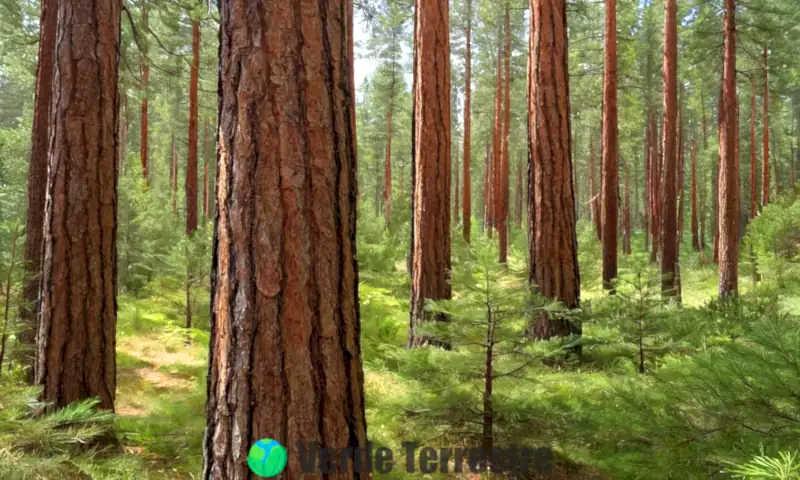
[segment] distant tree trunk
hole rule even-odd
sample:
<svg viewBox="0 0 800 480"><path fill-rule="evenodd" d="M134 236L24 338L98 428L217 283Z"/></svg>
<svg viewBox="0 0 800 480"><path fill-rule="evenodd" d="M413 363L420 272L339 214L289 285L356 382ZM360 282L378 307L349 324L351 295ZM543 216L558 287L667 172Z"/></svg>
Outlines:
<svg viewBox="0 0 800 480"><path fill-rule="evenodd" d="M210 151L208 118L206 117L204 121L203 140L203 156L204 160L203 167L203 216L204 220L208 220L210 211L209 200L209 161Z"/></svg>
<svg viewBox="0 0 800 480"><path fill-rule="evenodd" d="M412 257L411 309L408 347L417 347L429 344L449 348L449 344L416 331L424 322L433 320L448 321L447 317L438 313L434 317L424 309L424 299L448 299L452 296L449 281L451 268L450 249L450 189L451 123L449 23L447 0L418 2L415 10L414 75L414 138L413 149L415 168Z"/></svg>
<svg viewBox="0 0 800 480"><path fill-rule="evenodd" d="M647 116L647 126L645 130L644 151L644 160L643 179L644 183L643 194L643 203L644 251L649 252L650 229L651 221L650 194L651 196L651 171L652 165L650 140L651 136L650 130L652 126L651 124L652 114L651 109L648 107Z"/></svg>
<svg viewBox="0 0 800 480"><path fill-rule="evenodd" d="M177 197L178 185L177 181L178 171L178 159L177 146L173 132L171 144L172 145L171 152L172 153L171 160L171 179L172 201L172 213L176 216L178 215L177 202Z"/></svg>
<svg viewBox="0 0 800 480"><path fill-rule="evenodd" d="M662 211L661 215L662 225L661 233L662 245L661 271L662 275L662 296L667 297L674 297L677 293L677 225L677 151L676 147L677 129L677 6L676 0L666 0L664 52L664 118L662 131L663 141L663 168L661 200Z"/></svg>
<svg viewBox="0 0 800 480"><path fill-rule="evenodd" d="M483 193L484 201L484 213L483 224L484 230L491 238L490 225L490 216L491 204L490 200L491 192L491 174L492 166L489 142L487 138L486 148L486 152L484 170L484 189Z"/></svg>
<svg viewBox="0 0 800 480"><path fill-rule="evenodd" d="M461 175L458 153L456 150L455 160L455 164L453 169L455 182L454 195L454 204L453 213L454 221L455 225L458 225L460 212L459 208L460 186L460 173Z"/></svg>
<svg viewBox="0 0 800 480"><path fill-rule="evenodd" d="M598 240L602 239L602 222L600 208L600 194L597 190L595 180L595 158L594 137L590 135L590 156L589 160L590 172L589 174L590 178L590 208L591 216Z"/></svg>
<svg viewBox="0 0 800 480"><path fill-rule="evenodd" d="M603 255L603 272L602 277L604 289L613 291L613 281L617 278L618 246L618 200L619 196L618 135L617 70L616 4L616 0L606 0L604 64L604 81L603 96L601 194L602 205L601 216Z"/></svg>
<svg viewBox="0 0 800 480"><path fill-rule="evenodd" d="M196 231L198 224L198 194L197 190L198 174L198 78L200 33L198 20L192 20L192 61L190 73L189 100L189 117L188 148L185 191L186 199L186 234L191 235Z"/></svg>
<svg viewBox="0 0 800 480"><path fill-rule="evenodd" d="M51 103L55 55L54 54L58 15L58 2L54 0L42 0L40 4L40 25L38 57L31 143L32 147L27 180L27 211L25 252L24 254L26 278L23 289L23 303L20 309L20 331L18 335L20 346L20 362L29 369L26 372L26 381L31 384L34 380L35 350L43 236L50 128L49 121L49 110Z"/></svg>
<svg viewBox="0 0 800 480"><path fill-rule="evenodd" d="M351 122L354 91L350 81L352 57L346 42L350 10L337 1L299 3L276 0L235 2L222 0L220 11L220 127L218 212L216 216L212 270L212 319L203 479L253 478L246 461L248 449L257 440L269 435L289 449L284 478L303 478L296 439L319 442L323 448L365 448L367 443L359 331L358 268L356 257L356 145ZM334 475L339 479L360 479L349 463L347 471ZM250 36L233 34L247 30L260 32L261 43L252 44ZM265 54L282 48L286 56Z"/></svg>
<svg viewBox="0 0 800 480"><path fill-rule="evenodd" d="M395 93L395 64L392 60L392 69L390 85L390 98L386 113L386 140L384 170L384 184L383 195L385 223L386 228L389 228L391 221L392 197L392 150L393 112ZM396 37L393 33L393 43Z"/></svg>
<svg viewBox="0 0 800 480"><path fill-rule="evenodd" d="M517 228L521 228L522 222L523 196L523 164L521 160L517 163L517 182L516 186L515 209L515 223Z"/></svg>
<svg viewBox="0 0 800 480"><path fill-rule="evenodd" d="M692 246L695 251L701 251L701 245L700 236L698 230L698 214L697 191L697 174L696 170L697 162L697 143L696 134L692 141L691 164L691 222Z"/></svg>
<svg viewBox="0 0 800 480"><path fill-rule="evenodd" d="M73 0L59 3L52 104L50 111L50 144L46 210L45 215L36 384L42 388L41 399L58 409L80 399L99 398L101 408L113 411L116 386L115 348L116 310L117 148L117 130L119 110L118 69L120 29L120 2L108 0Z"/></svg>
<svg viewBox="0 0 800 480"><path fill-rule="evenodd" d="M489 239L492 235L492 230L499 227L499 221L501 206L501 187L500 182L502 165L503 147L502 141L503 123L503 94L502 63L503 55L501 39L502 29L498 31L498 41L496 71L494 123L493 132L493 147L490 198L490 220Z"/></svg>
<svg viewBox="0 0 800 480"><path fill-rule="evenodd" d="M10 241L11 245L10 259L3 288L4 299L3 312L3 319L2 330L0 333L0 374L2 371L2 367L5 361L6 348L9 330L9 317L12 300L12 288L14 281L14 271L17 265L17 255L19 239L21 235L19 226L15 226L14 230L11 233L11 237Z"/></svg>
<svg viewBox="0 0 800 480"><path fill-rule="evenodd" d="M766 207L769 203L770 184L769 141L770 136L769 125L769 105L768 50L766 44L763 47L763 60L764 64L763 69L763 120L763 140L762 169L762 206Z"/></svg>
<svg viewBox="0 0 800 480"><path fill-rule="evenodd" d="M140 158L143 177L147 182L148 178L148 108L149 86L149 61L146 43L142 47L144 51L140 53L141 79L141 89L142 93L141 108L140 141ZM149 28L147 4L143 2L141 11L142 17L142 25L146 33Z"/></svg>
<svg viewBox="0 0 800 480"><path fill-rule="evenodd" d="M469 244L471 240L471 219L472 215L471 210L471 174L470 170L471 158L471 39L472 17L472 0L466 0L467 23L465 35L465 92L464 115L463 176L463 239Z"/></svg>
<svg viewBox="0 0 800 480"><path fill-rule="evenodd" d="M736 295L738 291L738 269L739 247L738 237L739 223L739 164L736 154L737 106L736 83L735 4L734 0L725 0L723 81L722 92L719 150L720 154L719 191L720 214L718 219L719 239L719 297L724 298Z"/></svg>
<svg viewBox="0 0 800 480"><path fill-rule="evenodd" d="M658 260L658 253L660 248L662 227L661 222L661 199L662 183L661 179L662 171L662 157L658 143L659 133L655 118L655 111L651 119L653 127L651 135L651 160L650 171L651 215L651 253L650 262L655 264Z"/></svg>
<svg viewBox="0 0 800 480"><path fill-rule="evenodd" d="M755 219L758 214L758 204L756 166L756 128L755 124L756 106L756 90L754 78L751 76L750 80L751 90L750 121L750 194L751 198L750 205L750 219Z"/></svg>
<svg viewBox="0 0 800 480"><path fill-rule="evenodd" d="M626 164L625 169L624 205L623 208L623 252L626 256L631 254L631 221L630 198L631 198L630 191L630 169Z"/></svg>
<svg viewBox="0 0 800 480"><path fill-rule="evenodd" d="M567 43L566 0L530 0L534 27L531 34L533 48L530 61L531 93L529 100L529 121L533 170L532 199L529 210L533 215L533 246L531 280L544 297L559 300L566 308L577 308L579 304L580 281L578 269L574 195L572 181L572 162L570 128ZM581 333L581 327L565 319L558 319L539 313L532 326L531 332L534 338L543 339Z"/></svg>
<svg viewBox="0 0 800 480"><path fill-rule="evenodd" d="M499 186L500 184L499 199L498 237L499 243L499 252L498 259L500 264L506 264L508 253L508 230L509 206L510 162L509 142L510 122L510 60L511 42L510 9L506 4L505 17L504 80L504 106L503 111L504 115L501 133L501 156Z"/></svg>
<svg viewBox="0 0 800 480"><path fill-rule="evenodd" d="M127 94L120 88L120 100L121 104L119 117L119 124L118 128L119 134L119 143L118 156L117 169L120 173L124 166L124 159L127 145L129 125L128 102Z"/></svg>

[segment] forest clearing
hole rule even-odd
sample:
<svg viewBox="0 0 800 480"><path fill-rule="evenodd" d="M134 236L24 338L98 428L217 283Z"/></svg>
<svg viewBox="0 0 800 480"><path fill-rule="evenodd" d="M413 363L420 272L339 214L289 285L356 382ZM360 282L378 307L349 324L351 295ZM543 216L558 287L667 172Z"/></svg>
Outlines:
<svg viewBox="0 0 800 480"><path fill-rule="evenodd" d="M800 479L800 204L796 182L800 147L800 12L790 0L413 0L218 0L0 0L0 480L35 479L532 479Z"/></svg>

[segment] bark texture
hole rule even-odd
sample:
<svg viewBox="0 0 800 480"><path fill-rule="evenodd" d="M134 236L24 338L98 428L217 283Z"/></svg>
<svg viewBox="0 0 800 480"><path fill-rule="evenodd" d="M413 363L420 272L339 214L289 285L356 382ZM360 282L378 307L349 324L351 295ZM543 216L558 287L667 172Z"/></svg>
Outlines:
<svg viewBox="0 0 800 480"><path fill-rule="evenodd" d="M662 255L661 259L662 295L669 298L677 295L678 280L677 273L678 263L677 246L677 181L678 153L676 140L678 136L677 79L677 0L665 0L664 49L664 120L662 129L663 145L663 165L661 203L661 225Z"/></svg>
<svg viewBox="0 0 800 480"><path fill-rule="evenodd" d="M613 280L617 277L618 244L619 178L618 155L619 151L618 142L617 71L616 1L617 0L606 0L604 67L602 142L602 165L601 176L602 208L601 215L603 255L602 279L605 290L613 290Z"/></svg>
<svg viewBox="0 0 800 480"><path fill-rule="evenodd" d="M54 62L54 54L58 14L58 2L54 0L42 0L40 6L40 30L33 123L31 143L32 147L28 173L27 194L27 208L25 258L26 279L23 292L23 303L20 310L21 329L18 335L22 365L29 367L25 379L30 383L34 381L35 365L35 350L42 251L43 231L50 131L49 122L49 111L52 99L52 93Z"/></svg>
<svg viewBox="0 0 800 480"><path fill-rule="evenodd" d="M416 347L429 344L447 347L445 343L416 330L425 322L431 320L447 321L444 315L433 317L424 311L424 299L449 299L451 295L450 276L451 266L450 249L450 207L451 175L450 58L448 4L447 0L419 2L415 11L413 152L414 158L414 196L412 245L411 308L408 347Z"/></svg>
<svg viewBox="0 0 800 480"><path fill-rule="evenodd" d="M531 0L533 16L530 95L529 102L531 150L533 177L531 190L533 194L529 211L533 216L533 268L531 275L538 290L546 297L558 300L568 308L579 307L580 283L577 258L577 242L575 222L575 205L572 180L572 163L568 74L566 0ZM534 338L544 339L581 333L581 327L567 320L538 315L531 327Z"/></svg>
<svg viewBox="0 0 800 480"><path fill-rule="evenodd" d="M717 221L718 226L719 282L719 298L725 298L738 294L739 224L739 162L736 156L736 133L738 122L737 114L736 75L736 45L735 0L725 0L723 63L723 78L720 115L719 156L720 164L718 182L719 213Z"/></svg>
<svg viewBox="0 0 800 480"><path fill-rule="evenodd" d="M212 269L212 320L203 478L220 480L255 479L245 460L253 442L268 435L288 448L288 462L282 478L344 479L365 478L351 470L328 475L302 473L296 441L318 442L324 447L340 449L366 446L363 382L359 336L358 270L356 258L356 163L353 124L352 53L349 47L350 1L288 2L280 0L221 1L220 92L217 208Z"/></svg>
<svg viewBox="0 0 800 480"><path fill-rule="evenodd" d="M112 0L73 0L59 3L52 104L50 110L50 140L41 288L42 296L39 322L36 382L42 389L42 399L59 408L77 400L98 397L101 408L113 410L116 384L115 344L116 322L116 263L117 179L118 71L120 24L120 3Z"/></svg>

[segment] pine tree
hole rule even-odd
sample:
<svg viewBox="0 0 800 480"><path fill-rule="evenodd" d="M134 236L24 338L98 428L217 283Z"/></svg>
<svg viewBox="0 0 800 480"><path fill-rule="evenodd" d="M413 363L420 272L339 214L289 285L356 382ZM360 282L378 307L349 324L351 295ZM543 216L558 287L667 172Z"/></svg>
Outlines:
<svg viewBox="0 0 800 480"><path fill-rule="evenodd" d="M613 281L617 278L618 237L617 227L618 223L619 174L618 157L619 153L617 91L617 49L616 26L616 0L606 0L605 38L604 61L602 144L601 197L602 204L601 217L603 253L603 287L613 292Z"/></svg>

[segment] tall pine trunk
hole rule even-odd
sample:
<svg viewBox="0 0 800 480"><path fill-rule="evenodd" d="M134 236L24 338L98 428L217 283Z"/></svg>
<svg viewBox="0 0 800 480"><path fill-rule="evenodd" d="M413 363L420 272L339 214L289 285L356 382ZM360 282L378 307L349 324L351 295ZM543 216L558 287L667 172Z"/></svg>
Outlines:
<svg viewBox="0 0 800 480"><path fill-rule="evenodd" d="M604 288L613 292L613 281L617 278L618 244L618 213L619 207L618 124L617 87L617 48L616 25L616 0L606 0L604 64L604 79L603 96L601 194L602 205L601 216L603 255L602 279Z"/></svg>
<svg viewBox="0 0 800 480"><path fill-rule="evenodd" d="M762 206L768 206L770 199L770 184L769 141L770 137L769 122L769 105L768 50L766 44L763 47L763 97L762 101L763 115L762 121L763 125L763 142L762 165Z"/></svg>
<svg viewBox="0 0 800 480"><path fill-rule="evenodd" d="M451 136L450 127L451 123L449 23L447 0L418 2L415 10L413 138L414 184L413 232L412 238L411 307L408 347L417 347L430 344L450 348L447 343L416 330L424 323L431 320L446 321L447 316L425 312L424 299L450 299L452 286L448 283L451 267L450 246Z"/></svg>
<svg viewBox="0 0 800 480"><path fill-rule="evenodd" d="M575 204L572 180L572 162L568 73L566 0L531 0L533 26L531 34L532 50L530 59L529 132L532 169L531 200L529 215L533 215L532 227L531 280L544 297L558 300L567 308L579 307L580 282L577 257L577 241L575 221ZM581 327L566 319L557 319L544 314L537 314L530 331L534 338L544 339L581 333Z"/></svg>
<svg viewBox="0 0 800 480"><path fill-rule="evenodd" d="M504 73L503 117L501 133L501 161L499 173L499 184L500 188L499 197L498 239L499 243L499 253L498 257L499 263L503 264L507 263L508 249L508 233L510 166L509 137L510 127L510 65L511 36L510 25L510 9L507 4L505 11L505 26Z"/></svg>
<svg viewBox="0 0 800 480"><path fill-rule="evenodd" d="M739 163L736 157L736 134L738 122L737 114L736 75L736 49L735 4L734 0L725 0L723 78L720 114L719 157L719 218L717 219L719 235L719 297L724 298L736 295L738 291L739 227Z"/></svg>
<svg viewBox="0 0 800 480"><path fill-rule="evenodd" d="M198 193L197 189L198 177L198 78L200 33L198 20L192 20L192 60L190 72L189 99L188 151L185 186L186 214L186 234L191 235L196 231L198 224Z"/></svg>
<svg viewBox="0 0 800 480"><path fill-rule="evenodd" d="M691 190L690 194L691 198L691 224L692 246L695 251L701 251L701 246L700 237L698 229L699 227L698 220L699 216L698 212L697 191L697 140L696 133L692 141L691 162Z"/></svg>
<svg viewBox="0 0 800 480"><path fill-rule="evenodd" d="M356 257L356 145L353 127L352 52L348 46L351 9L348 1L330 0L303 3L278 0L222 0L220 11L220 133L218 185L212 270L212 316L206 428L204 440L203 479L253 478L246 461L249 447L260 438L271 437L288 448L288 462L283 474L284 478L303 478L297 441L319 442L323 448L366 448L366 429L359 331L358 268ZM352 462L335 478L348 479L365 478L354 472ZM263 40L253 45L251 33Z"/></svg>
<svg viewBox="0 0 800 480"><path fill-rule="evenodd" d="M140 160L143 178L147 181L149 177L148 172L149 161L148 158L148 108L149 86L149 71L150 71L147 45L146 42L140 47L143 51L140 52L141 84L140 88L142 93L140 127ZM149 31L149 21L147 5L144 1L141 8L142 21L142 25L145 32Z"/></svg>
<svg viewBox="0 0 800 480"><path fill-rule="evenodd" d="M54 65L54 54L58 16L58 2L54 0L42 0L40 4L40 15L39 58L37 70L31 145L32 146L27 183L27 209L25 253L24 252L26 278L23 291L23 303L20 309L20 331L18 335L20 346L20 362L27 367L26 378L28 383L34 382L35 350L43 236L50 128L49 110L51 106Z"/></svg>
<svg viewBox="0 0 800 480"><path fill-rule="evenodd" d="M118 67L120 28L120 2L112 0L72 0L59 3L52 104L50 110L50 145L44 234L36 382L42 389L41 398L58 409L80 399L99 398L101 408L113 410L116 386L115 342L117 309L116 288L117 180Z"/></svg>
<svg viewBox="0 0 800 480"><path fill-rule="evenodd" d="M472 215L471 210L471 173L470 169L471 159L471 46L472 18L472 0L466 0L466 7L467 23L465 35L465 94L464 113L463 166L463 223L462 234L465 241L469 244L471 240L471 219Z"/></svg>
<svg viewBox="0 0 800 480"><path fill-rule="evenodd" d="M673 297L677 295L677 266L678 260L677 251L677 193L676 184L677 180L678 154L676 140L678 135L677 80L677 0L666 0L664 34L664 118L662 130L663 146L663 165L661 202L661 225L662 255L661 259L662 295L666 297Z"/></svg>
<svg viewBox="0 0 800 480"><path fill-rule="evenodd" d="M502 165L503 147L502 141L503 121L503 91L502 68L503 50L501 41L502 27L498 33L498 40L496 70L495 85L495 99L494 122L492 138L493 142L492 163L490 197L490 229L488 230L489 238L491 238L494 229L498 229L501 205L501 189L500 182Z"/></svg>

